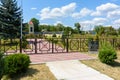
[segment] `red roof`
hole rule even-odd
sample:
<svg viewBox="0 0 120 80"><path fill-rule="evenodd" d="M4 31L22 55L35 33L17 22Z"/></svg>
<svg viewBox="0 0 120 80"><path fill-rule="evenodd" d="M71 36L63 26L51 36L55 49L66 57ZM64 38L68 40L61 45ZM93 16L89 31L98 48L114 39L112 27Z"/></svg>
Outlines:
<svg viewBox="0 0 120 80"><path fill-rule="evenodd" d="M33 24L32 20L31 22L30 20L29 24Z"/></svg>

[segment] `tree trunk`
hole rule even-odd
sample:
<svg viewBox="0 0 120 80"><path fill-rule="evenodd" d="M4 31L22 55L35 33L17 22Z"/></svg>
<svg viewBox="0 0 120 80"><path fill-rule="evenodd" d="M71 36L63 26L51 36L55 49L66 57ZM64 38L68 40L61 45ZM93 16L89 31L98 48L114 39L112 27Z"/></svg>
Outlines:
<svg viewBox="0 0 120 80"><path fill-rule="evenodd" d="M11 37L10 39L10 43L13 43L13 39Z"/></svg>
<svg viewBox="0 0 120 80"><path fill-rule="evenodd" d="M0 75L0 80L2 79L2 75Z"/></svg>

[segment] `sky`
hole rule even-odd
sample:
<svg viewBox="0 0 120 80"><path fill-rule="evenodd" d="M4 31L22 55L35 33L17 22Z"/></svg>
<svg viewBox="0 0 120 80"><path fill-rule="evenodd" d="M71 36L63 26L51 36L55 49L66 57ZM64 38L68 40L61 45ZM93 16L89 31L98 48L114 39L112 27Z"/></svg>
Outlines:
<svg viewBox="0 0 120 80"><path fill-rule="evenodd" d="M40 24L56 25L56 24L60 23L66 26L69 26L74 28L74 23L78 22L80 23L83 30L92 30L96 24L97 25L112 26L115 28L119 28L120 26L120 0L23 0L18 0L18 5L20 5L22 1L23 15L24 22L28 22L32 19L30 18L35 18L39 20Z"/></svg>

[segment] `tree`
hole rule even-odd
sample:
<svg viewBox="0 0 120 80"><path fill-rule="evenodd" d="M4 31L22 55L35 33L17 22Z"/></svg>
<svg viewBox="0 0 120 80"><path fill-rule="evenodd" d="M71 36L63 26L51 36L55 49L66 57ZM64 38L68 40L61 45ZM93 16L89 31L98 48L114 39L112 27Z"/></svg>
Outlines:
<svg viewBox="0 0 120 80"><path fill-rule="evenodd" d="M64 29L64 28L63 24L59 23L56 25L57 31L63 31Z"/></svg>
<svg viewBox="0 0 120 80"><path fill-rule="evenodd" d="M39 20L35 18L32 18L31 21L33 22L34 26L34 31L37 32L39 31Z"/></svg>
<svg viewBox="0 0 120 80"><path fill-rule="evenodd" d="M0 25L1 23L0 29L2 29L2 31L1 32L8 35L7 37L10 37L12 42L12 38L19 37L20 33L20 29L21 17L21 12L22 14L21 8L17 6L17 1L15 0L0 0L0 4L1 2L0 7L1 5L0 10Z"/></svg>
<svg viewBox="0 0 120 80"><path fill-rule="evenodd" d="M29 32L29 27L28 23L23 23L23 32Z"/></svg>
<svg viewBox="0 0 120 80"><path fill-rule="evenodd" d="M120 28L118 28L118 33L120 36Z"/></svg>
<svg viewBox="0 0 120 80"><path fill-rule="evenodd" d="M69 27L65 27L64 30L64 35L70 36L73 31L73 29L72 28L68 26Z"/></svg>
<svg viewBox="0 0 120 80"><path fill-rule="evenodd" d="M95 29L94 29L97 35L101 35L100 36L105 34L105 28L101 25L95 26Z"/></svg>
<svg viewBox="0 0 120 80"><path fill-rule="evenodd" d="M74 25L78 31L80 33L81 33L81 29L80 31L81 26L80 23L75 23Z"/></svg>
<svg viewBox="0 0 120 80"><path fill-rule="evenodd" d="M106 34L109 35L113 35L117 36L118 35L116 30L111 26L110 27L106 27L107 31L106 29Z"/></svg>

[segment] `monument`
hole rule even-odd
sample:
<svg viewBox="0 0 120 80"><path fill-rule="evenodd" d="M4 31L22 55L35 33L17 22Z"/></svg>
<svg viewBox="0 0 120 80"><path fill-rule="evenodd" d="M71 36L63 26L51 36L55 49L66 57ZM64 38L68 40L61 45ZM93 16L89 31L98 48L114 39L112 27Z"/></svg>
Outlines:
<svg viewBox="0 0 120 80"><path fill-rule="evenodd" d="M32 21L30 21L29 24L29 34L34 34L34 25Z"/></svg>

